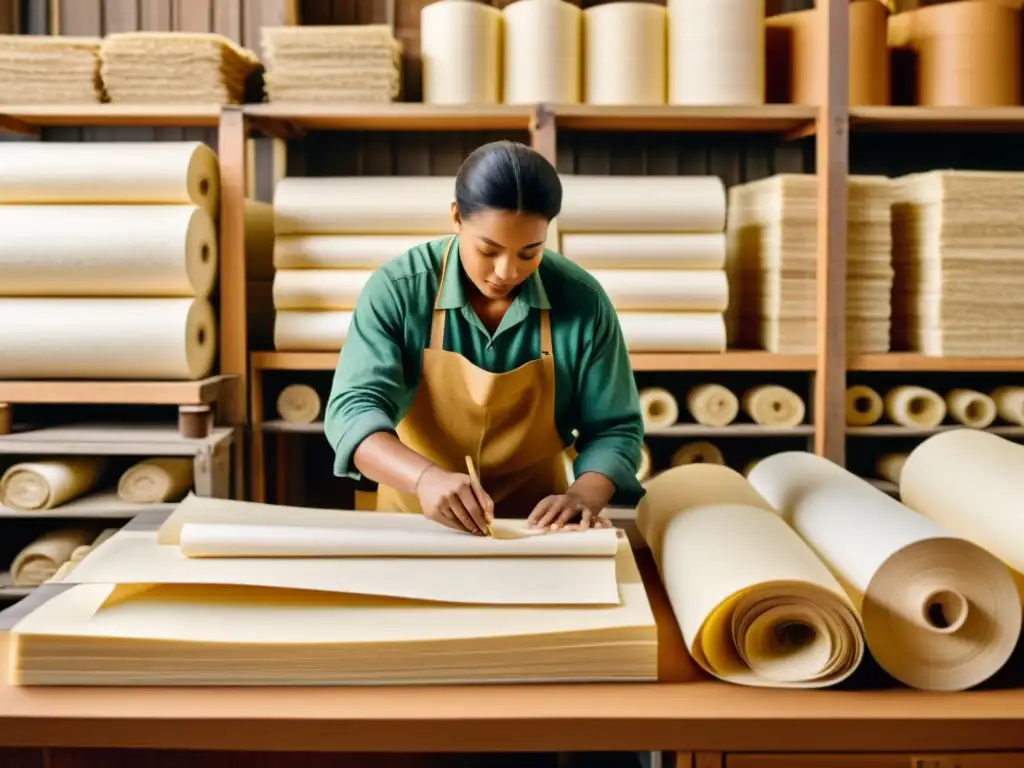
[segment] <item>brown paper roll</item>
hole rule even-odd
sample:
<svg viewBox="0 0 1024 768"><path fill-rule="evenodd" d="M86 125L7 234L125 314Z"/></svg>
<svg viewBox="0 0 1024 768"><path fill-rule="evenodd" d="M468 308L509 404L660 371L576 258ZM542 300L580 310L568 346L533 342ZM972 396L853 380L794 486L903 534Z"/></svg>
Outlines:
<svg viewBox="0 0 1024 768"><path fill-rule="evenodd" d="M295 423L313 423L320 414L321 406L321 400L316 390L309 385L301 384L291 384L284 388L278 397L276 405L278 413L283 420Z"/></svg>
<svg viewBox="0 0 1024 768"><path fill-rule="evenodd" d="M846 422L847 426L869 426L875 423L883 416L884 408L882 397L873 389L863 385L856 385L847 388L846 393L845 408Z"/></svg>
<svg viewBox="0 0 1024 768"><path fill-rule="evenodd" d="M725 387L719 384L707 383L692 388L687 392L686 401L688 410L696 422L705 426L718 427L726 426L734 421L739 411L739 401L735 394Z"/></svg>
<svg viewBox="0 0 1024 768"><path fill-rule="evenodd" d="M948 412L952 419L965 426L980 429L987 427L994 421L997 415L997 408L993 399L983 393L968 389L959 388L949 391L946 395L946 403Z"/></svg>
<svg viewBox="0 0 1024 768"><path fill-rule="evenodd" d="M661 428L671 426L677 422L679 417L679 411L678 404L675 398L668 390L656 387L642 389L639 393L640 403L645 426L649 428Z"/></svg>
<svg viewBox="0 0 1024 768"><path fill-rule="evenodd" d="M802 399L795 393L785 387L774 385L763 385L747 391L743 396L743 409L755 423L770 427L791 427L803 423L806 407Z"/></svg>
<svg viewBox="0 0 1024 768"><path fill-rule="evenodd" d="M894 423L909 428L931 428L940 425L945 418L947 411L946 403L941 396L930 390L916 386L899 386L887 392L884 399L886 416Z"/></svg>
<svg viewBox="0 0 1024 768"><path fill-rule="evenodd" d="M677 449L673 454L670 461L671 466L681 466L690 464L701 463L724 465L725 461L721 452L714 444L704 441L697 441L684 444Z"/></svg>

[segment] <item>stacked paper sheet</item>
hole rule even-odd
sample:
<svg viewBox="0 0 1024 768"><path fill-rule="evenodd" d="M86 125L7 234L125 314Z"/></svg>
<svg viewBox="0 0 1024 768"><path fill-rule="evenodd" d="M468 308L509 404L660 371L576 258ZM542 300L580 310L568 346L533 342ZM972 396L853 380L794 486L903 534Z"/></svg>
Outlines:
<svg viewBox="0 0 1024 768"><path fill-rule="evenodd" d="M225 104L243 102L246 79L261 66L255 54L238 46L229 39L217 34L168 32L132 32L112 34L104 38L100 49L102 78L111 102L129 103L176 102Z"/></svg>
<svg viewBox="0 0 1024 768"><path fill-rule="evenodd" d="M564 175L563 180L563 207L557 223L564 256L587 269L605 290L616 309L629 348L633 351L722 352L726 345L724 314L730 297L725 269L725 187L718 177Z"/></svg>
<svg viewBox="0 0 1024 768"><path fill-rule="evenodd" d="M19 685L255 685L394 684L654 680L657 676L657 634L650 605L628 542L616 529L530 534L523 521L495 520L495 537L482 538L441 527L419 516L280 507L189 496L157 531L129 525L93 550L63 577L63 585L74 585L35 608L13 628L13 679Z"/></svg>
<svg viewBox="0 0 1024 768"><path fill-rule="evenodd" d="M99 38L22 35L1 35L0 40L0 103L9 104L43 103L48 104L74 104L95 103L104 100L99 72L100 62L99 56L100 42Z"/></svg>
<svg viewBox="0 0 1024 768"><path fill-rule="evenodd" d="M775 353L812 354L816 348L817 288L817 181L814 175L782 174L729 189L728 269L733 291L730 315L731 337L741 346L758 346ZM851 177L848 182L847 296L847 346L852 353L884 353L890 350L891 302L893 274L891 259L891 220L889 183L885 177Z"/></svg>
<svg viewBox="0 0 1024 768"><path fill-rule="evenodd" d="M1019 217L1024 198L1024 174L1008 172L936 171L893 180L893 256L896 278L893 300L899 347L937 356L985 356L1018 357L1024 354L1024 273L1021 269L1021 254L1024 247L1024 228Z"/></svg>
<svg viewBox="0 0 1024 768"><path fill-rule="evenodd" d="M401 92L401 67L402 45L394 36L390 26L379 24L368 25L269 27L262 28L262 41L266 64L265 82L268 101L317 102L387 102L395 100Z"/></svg>

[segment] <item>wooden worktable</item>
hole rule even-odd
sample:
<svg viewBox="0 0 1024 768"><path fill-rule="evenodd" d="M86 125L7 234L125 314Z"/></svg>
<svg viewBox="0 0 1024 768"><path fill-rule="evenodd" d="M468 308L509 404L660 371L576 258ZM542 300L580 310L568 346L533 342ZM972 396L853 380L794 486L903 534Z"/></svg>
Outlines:
<svg viewBox="0 0 1024 768"><path fill-rule="evenodd" d="M638 550L637 557L658 622L660 682L648 684L335 688L142 689L138 688L19 688L0 684L0 747L95 747L259 751L426 752L545 751L824 752L946 752L1024 750L1024 690L993 690L954 694L932 694L898 688L880 690L784 691L746 688L710 681L689 660L647 550ZM0 630L10 626L31 603L46 597L39 592L0 616ZM146 515L128 525L149 527L158 521ZM6 761L0 748L0 768L36 764Z"/></svg>

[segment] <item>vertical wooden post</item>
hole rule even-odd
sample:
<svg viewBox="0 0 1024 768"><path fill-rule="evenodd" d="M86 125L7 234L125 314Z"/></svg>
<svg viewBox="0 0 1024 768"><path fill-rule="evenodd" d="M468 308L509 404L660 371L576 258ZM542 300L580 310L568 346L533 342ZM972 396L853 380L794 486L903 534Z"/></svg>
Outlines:
<svg viewBox="0 0 1024 768"><path fill-rule="evenodd" d="M827 0L818 3L821 38L826 41L827 88L818 113L816 137L816 170L818 185L817 330L817 359L814 397L815 453L842 465L845 461L846 309L847 186L849 141L848 50L849 0Z"/></svg>
<svg viewBox="0 0 1024 768"><path fill-rule="evenodd" d="M548 105L538 104L530 122L531 144L532 148L541 154L553 165L557 166L557 143L555 113Z"/></svg>

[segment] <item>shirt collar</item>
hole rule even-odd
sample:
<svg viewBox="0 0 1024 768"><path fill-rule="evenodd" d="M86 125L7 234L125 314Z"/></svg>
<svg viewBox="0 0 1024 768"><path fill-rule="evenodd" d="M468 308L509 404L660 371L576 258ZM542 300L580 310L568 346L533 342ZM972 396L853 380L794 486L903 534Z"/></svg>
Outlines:
<svg viewBox="0 0 1024 768"><path fill-rule="evenodd" d="M461 277L463 272L458 249L459 243L457 235L452 242L447 269L445 271L443 283L440 288L437 309L456 309L468 305L468 297ZM521 301L530 307L541 309L551 309L550 301L538 269L521 285L513 303ZM442 242L442 257L447 240Z"/></svg>

